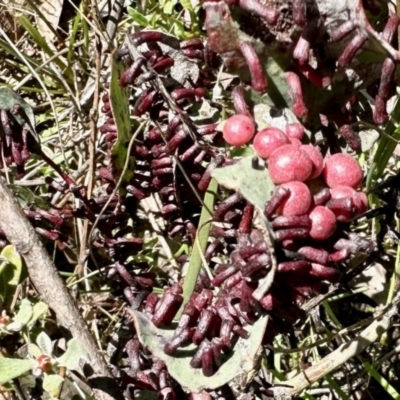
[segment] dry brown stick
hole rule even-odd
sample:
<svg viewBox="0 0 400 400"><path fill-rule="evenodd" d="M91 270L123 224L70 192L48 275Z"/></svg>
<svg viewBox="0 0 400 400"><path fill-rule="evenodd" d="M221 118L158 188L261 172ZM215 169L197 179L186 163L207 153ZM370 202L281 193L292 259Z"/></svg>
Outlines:
<svg viewBox="0 0 400 400"><path fill-rule="evenodd" d="M13 194L7 187L3 179L0 179L0 226L10 243L14 245L19 253L23 257L27 267L29 276L34 286L42 298L55 313L58 323L70 331L73 336L79 340L86 350L90 359L90 366L93 372L89 379L89 383L92 388L96 398L100 400L123 399L121 392L111 374L106 363L95 342L86 324L73 301L56 268L29 221L25 216L21 208L14 198Z"/></svg>
<svg viewBox="0 0 400 400"><path fill-rule="evenodd" d="M399 312L400 296L399 292L392 303L365 329L356 337L349 341L344 343L331 353L317 362L316 364L308 368L289 380L284 381L285 387L277 387L272 389L274 392L274 398L279 400L283 399L287 399L297 394L341 365L351 358L359 354L372 344L377 341L382 334L390 327L391 318Z"/></svg>

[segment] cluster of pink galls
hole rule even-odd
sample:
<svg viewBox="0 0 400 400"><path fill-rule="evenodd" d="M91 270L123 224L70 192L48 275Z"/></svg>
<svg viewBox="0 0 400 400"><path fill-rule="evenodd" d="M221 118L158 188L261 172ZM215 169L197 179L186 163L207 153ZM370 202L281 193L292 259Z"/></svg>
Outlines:
<svg viewBox="0 0 400 400"><path fill-rule="evenodd" d="M268 127L255 133L255 124L250 117L243 115L234 115L224 122L223 135L226 142L233 146L242 146L252 141L254 149L258 156L265 160L270 177L277 186L275 194L266 205L265 214L268 219L273 220L277 241L281 241L284 248L292 248L296 239L304 239L308 237L315 241L320 242L330 238L336 230L337 222L349 222L363 214L368 208L368 200L366 194L357 190L361 185L363 177L362 170L357 160L348 154L340 153L323 157L319 148L311 144L301 144L305 131L300 123L290 123L285 128L285 132L275 127Z"/></svg>

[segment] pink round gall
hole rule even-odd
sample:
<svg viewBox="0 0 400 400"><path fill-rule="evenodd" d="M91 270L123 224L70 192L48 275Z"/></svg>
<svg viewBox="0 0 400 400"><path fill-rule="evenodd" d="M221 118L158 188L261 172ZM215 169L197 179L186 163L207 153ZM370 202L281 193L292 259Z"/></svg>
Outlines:
<svg viewBox="0 0 400 400"><path fill-rule="evenodd" d="M242 146L250 141L254 135L255 130L255 126L253 120L247 116L243 115L234 115L226 120L223 129L223 137L226 142L231 145L236 147Z"/></svg>
<svg viewBox="0 0 400 400"><path fill-rule="evenodd" d="M274 150L284 145L290 143L284 132L277 128L273 127L269 127L258 132L255 136L253 141L253 145L256 152L261 158L267 159L271 154Z"/></svg>
<svg viewBox="0 0 400 400"><path fill-rule="evenodd" d="M285 132L288 138L292 138L297 139L301 141L303 139L304 135L304 127L299 123L291 123L285 126Z"/></svg>
<svg viewBox="0 0 400 400"><path fill-rule="evenodd" d="M356 190L349 186L340 185L330 189L332 198L335 199L346 197L354 198L356 194Z"/></svg>
<svg viewBox="0 0 400 400"><path fill-rule="evenodd" d="M297 147L301 147L302 146L302 142L298 139L294 138L288 138L290 142L290 144L291 144Z"/></svg>
<svg viewBox="0 0 400 400"><path fill-rule="evenodd" d="M268 161L268 166L270 177L275 184L280 184L295 181L303 182L308 179L312 171L312 163L308 155L301 148L291 144L287 144L280 147L271 154Z"/></svg>
<svg viewBox="0 0 400 400"><path fill-rule="evenodd" d="M309 234L311 238L315 240L322 241L327 239L332 236L336 229L336 218L334 213L326 207L322 206L315 206L308 215L311 221L311 228Z"/></svg>
<svg viewBox="0 0 400 400"><path fill-rule="evenodd" d="M285 216L296 216L303 215L307 213L311 205L312 201L312 197L309 188L303 183L298 181L294 181L280 185L283 187L289 189L290 193L288 198L283 201L278 211L279 214Z"/></svg>
<svg viewBox="0 0 400 400"><path fill-rule="evenodd" d="M329 187L333 188L336 186L349 186L353 188L359 187L363 178L363 174L360 166L357 160L350 155L346 154L338 153L325 158L325 163L323 171L324 180Z"/></svg>
<svg viewBox="0 0 400 400"><path fill-rule="evenodd" d="M311 161L313 166L312 168L312 172L309 178L310 179L314 179L318 177L319 177L322 172L324 164L323 156L318 148L312 145L303 145L302 144L301 149L307 153L310 158Z"/></svg>

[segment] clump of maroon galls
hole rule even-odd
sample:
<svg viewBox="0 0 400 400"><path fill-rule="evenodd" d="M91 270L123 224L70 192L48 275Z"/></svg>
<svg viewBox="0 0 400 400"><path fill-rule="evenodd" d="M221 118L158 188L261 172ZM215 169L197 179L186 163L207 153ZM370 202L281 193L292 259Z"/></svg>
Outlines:
<svg viewBox="0 0 400 400"><path fill-rule="evenodd" d="M212 261L210 256L224 240L230 248L230 263L214 265L214 277L208 285L201 284L199 292L194 293L185 307L171 342L163 349L168 355L190 343L196 344L198 349L191 362L192 368L201 368L206 376L213 375L227 352L231 351L238 338L249 338L245 325L252 324L263 312L269 312L271 319L264 339L267 343L278 333L303 316L305 312L299 307L307 299L318 293L323 282L338 282L341 276L342 263L359 251L371 251L371 243L352 234L346 236L340 226L362 216L369 209L366 195L359 190L363 176L362 170L357 160L351 155L341 153L323 156L319 148L310 144L301 144L305 130L300 123L288 124L285 132L275 127L268 127L256 133L254 121L247 115L235 115L224 122L223 136L227 143L233 146L241 146L252 141L255 152L265 160L270 177L277 186L273 197L266 203L264 213L273 228L277 266L276 276L270 289L258 302L253 296L259 282L272 269L271 250L261 231L252 227L254 207L245 201L239 193L235 193L219 204L214 213L214 221L225 221L224 217L238 207L242 210L238 225L230 232L214 225L210 235L215 237L206 252L207 261ZM156 326L169 325L183 301L181 287L177 285L167 290L152 308L145 307ZM219 292L214 296L213 288L219 288Z"/></svg>

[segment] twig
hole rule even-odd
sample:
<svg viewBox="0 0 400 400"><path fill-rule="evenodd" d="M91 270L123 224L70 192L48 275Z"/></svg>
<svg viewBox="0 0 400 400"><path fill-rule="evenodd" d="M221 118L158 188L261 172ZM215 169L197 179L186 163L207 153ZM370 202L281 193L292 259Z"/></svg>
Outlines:
<svg viewBox="0 0 400 400"><path fill-rule="evenodd" d="M323 377L344 363L348 360L364 351L368 346L377 341L380 336L390 327L390 319L399 312L400 293L398 293L392 304L388 307L365 329L361 332L359 336L341 345L334 351L322 359L316 364L303 371L290 380L284 382L285 387L280 387L272 388L276 399L284 399L294 395L300 392L307 387Z"/></svg>
<svg viewBox="0 0 400 400"><path fill-rule="evenodd" d="M332 296L334 292L338 290L340 286L337 284L333 284L335 285L331 285L327 293L321 294L313 298L302 306L301 308L307 313L308 313L313 309L316 307L326 299Z"/></svg>
<svg viewBox="0 0 400 400"><path fill-rule="evenodd" d="M123 399L122 394L112 376L105 361L96 344L85 322L74 303L57 270L39 239L34 229L2 179L0 179L0 226L10 243L14 245L24 259L31 280L36 289L43 299L55 313L59 324L63 326L70 331L72 335L80 341L88 353L90 360L90 366L93 372L89 379L96 398L102 400Z"/></svg>

